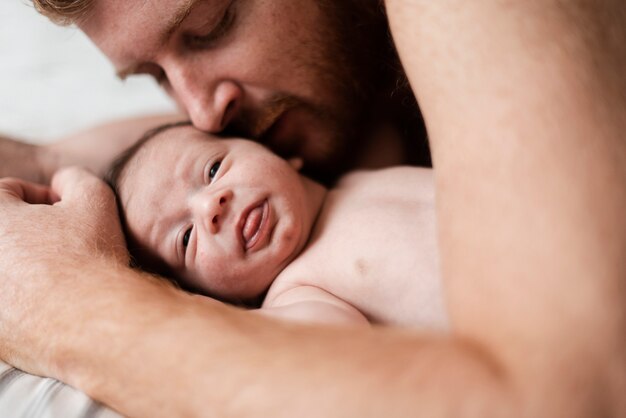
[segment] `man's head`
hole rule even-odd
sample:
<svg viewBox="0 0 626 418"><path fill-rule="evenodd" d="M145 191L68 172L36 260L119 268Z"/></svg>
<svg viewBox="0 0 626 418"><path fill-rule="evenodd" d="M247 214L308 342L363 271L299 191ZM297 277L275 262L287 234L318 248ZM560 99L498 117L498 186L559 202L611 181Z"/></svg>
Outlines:
<svg viewBox="0 0 626 418"><path fill-rule="evenodd" d="M140 265L172 275L187 287L230 301L250 301L263 294L278 274L303 249L323 200L324 188L300 175L296 169L297 161L287 162L256 142L239 139L222 139L202 132L188 125L174 124L153 130L117 161L108 180L117 192L129 246Z"/></svg>
<svg viewBox="0 0 626 418"><path fill-rule="evenodd" d="M49 15L66 13L96 44L110 59L122 77L140 73L150 73L187 112L196 127L209 132L227 131L231 134L259 139L283 156L299 155L316 174L351 158L370 127L369 123L388 111L392 89L397 86L398 64L387 31L386 21L380 0L58 0L32 0ZM53 3L57 3L57 12L53 12Z"/></svg>

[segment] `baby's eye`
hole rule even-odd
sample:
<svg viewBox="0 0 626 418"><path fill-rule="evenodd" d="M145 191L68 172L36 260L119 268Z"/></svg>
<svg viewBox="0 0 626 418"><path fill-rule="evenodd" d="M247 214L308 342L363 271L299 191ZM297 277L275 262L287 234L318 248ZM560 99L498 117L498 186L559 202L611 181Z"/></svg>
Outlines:
<svg viewBox="0 0 626 418"><path fill-rule="evenodd" d="M182 243L183 247L185 248L187 247L189 243L190 237L193 227L189 227L185 232L183 236Z"/></svg>
<svg viewBox="0 0 626 418"><path fill-rule="evenodd" d="M216 162L210 167L209 174L208 173L209 180L212 180L216 175L220 167L221 163L220 161Z"/></svg>

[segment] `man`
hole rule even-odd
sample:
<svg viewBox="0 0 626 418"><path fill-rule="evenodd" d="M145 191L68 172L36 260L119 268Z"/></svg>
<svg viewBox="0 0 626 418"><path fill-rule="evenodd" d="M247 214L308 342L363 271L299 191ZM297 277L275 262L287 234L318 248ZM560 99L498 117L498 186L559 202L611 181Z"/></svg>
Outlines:
<svg viewBox="0 0 626 418"><path fill-rule="evenodd" d="M88 2L77 2L40 0L34 2L38 9L60 22L67 19L58 12L68 13L111 60L121 78L143 73L152 75L187 113L196 127L211 132L227 131L237 135L258 139L285 157L296 155L305 158L307 174L329 181L338 173L356 165L385 165L404 162L429 164L429 156L418 111L390 40L383 7L376 1L342 1L273 2L270 6L259 2L224 1L218 2L188 1L162 8L162 16L137 13L140 2L95 2L92 8L70 9ZM138 138L136 125L142 129L154 120L123 123L76 136L46 149L59 156L53 166L67 164L68 155L79 147L87 156L76 162L98 168L107 164L89 157L89 148L98 148L99 158L107 161L133 139ZM129 16L123 21L117 21L115 16ZM125 43L129 39L136 40L132 45Z"/></svg>
<svg viewBox="0 0 626 418"><path fill-rule="evenodd" d="M58 377L131 416L442 416L585 417L625 415L626 366L624 289L626 241L626 147L622 135L626 128L625 35L625 6L622 1L587 4L583 1L506 2L485 0L471 2L386 0L393 36L423 111L432 145L438 196L437 210L442 266L454 336L419 335L393 330L363 330L297 326L254 317L229 306L180 292L155 279L129 270L112 198L105 186L94 177L74 169L55 176L51 189L16 180L0 181L0 262L4 273L0 295L0 357L27 370ZM146 60L129 49L117 55L98 23L116 30L132 25L147 31L140 14L164 23L163 10L183 2L141 2L142 9L97 0L92 3L92 19L79 24L115 61ZM140 49L164 63L173 57L157 43ZM267 1L240 0L240 4L273 6ZM59 258L55 251L59 246L71 256ZM129 47L137 40L129 36L123 44Z"/></svg>

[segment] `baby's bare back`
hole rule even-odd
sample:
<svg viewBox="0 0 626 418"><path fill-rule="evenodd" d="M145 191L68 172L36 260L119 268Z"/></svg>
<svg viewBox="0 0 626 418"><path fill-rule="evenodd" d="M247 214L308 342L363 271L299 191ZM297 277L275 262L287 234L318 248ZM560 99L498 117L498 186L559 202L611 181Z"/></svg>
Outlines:
<svg viewBox="0 0 626 418"><path fill-rule="evenodd" d="M378 323L440 329L447 327L447 318L444 307L438 264L435 217L433 171L411 167L399 167L384 170L352 173L341 180L336 188L330 191L312 233L310 240L300 256L279 275L268 293L268 300L295 286L308 286L322 289L356 308L372 322Z"/></svg>

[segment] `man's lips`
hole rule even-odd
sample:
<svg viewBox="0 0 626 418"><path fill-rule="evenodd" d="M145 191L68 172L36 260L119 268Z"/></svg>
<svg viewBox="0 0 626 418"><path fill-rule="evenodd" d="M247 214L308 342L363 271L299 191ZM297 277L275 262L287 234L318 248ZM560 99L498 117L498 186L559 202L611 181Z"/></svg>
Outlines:
<svg viewBox="0 0 626 418"><path fill-rule="evenodd" d="M269 226L270 207L266 199L261 202L253 205L245 210L238 225L238 231L241 238L244 251L248 251L254 248L264 240L268 234Z"/></svg>

